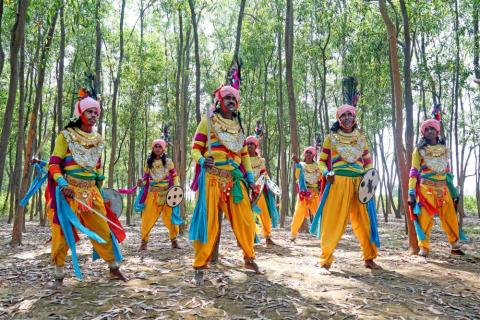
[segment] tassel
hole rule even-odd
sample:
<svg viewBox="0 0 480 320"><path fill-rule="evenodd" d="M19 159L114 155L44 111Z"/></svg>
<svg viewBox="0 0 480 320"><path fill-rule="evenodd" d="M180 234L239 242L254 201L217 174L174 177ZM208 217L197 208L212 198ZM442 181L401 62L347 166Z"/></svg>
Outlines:
<svg viewBox="0 0 480 320"><path fill-rule="evenodd" d="M198 190L199 194L197 203L194 210L189 231L189 239L193 241L199 241L204 244L208 242L207 229L207 219L206 217L207 213L206 190L206 177L205 168L202 167L198 179Z"/></svg>

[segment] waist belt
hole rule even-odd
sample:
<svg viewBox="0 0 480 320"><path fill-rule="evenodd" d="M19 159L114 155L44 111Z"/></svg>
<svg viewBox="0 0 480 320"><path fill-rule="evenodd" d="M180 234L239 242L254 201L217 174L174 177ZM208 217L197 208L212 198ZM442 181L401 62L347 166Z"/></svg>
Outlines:
<svg viewBox="0 0 480 320"><path fill-rule="evenodd" d="M150 187L149 191L154 192L168 193L167 192L169 188L168 185L166 186L154 186Z"/></svg>
<svg viewBox="0 0 480 320"><path fill-rule="evenodd" d="M420 183L426 185L436 187L443 187L447 186L447 184L446 180L438 181L434 181L422 178L420 181Z"/></svg>
<svg viewBox="0 0 480 320"><path fill-rule="evenodd" d="M219 169L215 167L211 167L213 168L207 168L206 172L207 171L210 174L231 180L233 178L232 173L228 170Z"/></svg>
<svg viewBox="0 0 480 320"><path fill-rule="evenodd" d="M71 176L67 175L64 175L65 178L69 184L75 187L82 188L88 188L93 187L96 185L96 181L94 180L86 180L75 178Z"/></svg>

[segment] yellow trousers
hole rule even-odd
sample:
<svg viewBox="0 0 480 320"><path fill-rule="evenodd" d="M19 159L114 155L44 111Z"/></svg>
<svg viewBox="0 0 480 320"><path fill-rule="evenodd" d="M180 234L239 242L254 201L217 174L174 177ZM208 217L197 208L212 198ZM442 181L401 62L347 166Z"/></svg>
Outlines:
<svg viewBox="0 0 480 320"><path fill-rule="evenodd" d="M150 191L147 196L145 200L145 207L142 213L141 232L141 237L142 241L148 241L150 232L153 227L162 213L162 218L165 225L169 231L170 241L176 238L179 232L179 226L172 224L171 220L172 212L172 208L167 205L166 203L162 204L158 204L158 192L154 192Z"/></svg>
<svg viewBox="0 0 480 320"><path fill-rule="evenodd" d="M115 261L113 250L112 241L110 233L110 229L106 221L92 212L81 208L79 203L72 199L68 199L69 204L73 211L77 216L83 225L94 232L108 243L101 244L93 240L91 242L95 250L103 260L110 263ZM68 252L69 248L67 244L60 225L53 223L53 209L47 212L51 225L52 234L51 249L51 258L54 264L59 267L64 265L66 256ZM75 193L75 197L83 200L83 195L86 191L93 200L92 204L92 208L106 216L106 212L103 199L98 188L96 186L85 188L81 188L69 185L69 186Z"/></svg>
<svg viewBox="0 0 480 320"><path fill-rule="evenodd" d="M247 190L242 182L242 188L243 200L235 204L232 196L228 197L227 201L222 200L220 178L207 172L206 179L207 222L207 231L208 239L206 244L199 241L193 241L195 253L195 258L193 264L193 268L202 268L206 267L214 249L219 233L219 227L218 214L220 210L227 216L238 243L242 250L245 258L255 258L254 247L255 226L254 215L251 208Z"/></svg>
<svg viewBox="0 0 480 320"><path fill-rule="evenodd" d="M263 191L257 203L257 205L261 211L262 212L256 215L259 219L261 226L262 226L263 234L265 238L270 237L272 226L270 215L267 203L265 193L264 195Z"/></svg>
<svg viewBox="0 0 480 320"><path fill-rule="evenodd" d="M320 266L329 266L334 262L333 253L345 230L349 219L350 219L353 231L360 244L363 254L363 260L373 259L377 257L377 249L375 244L370 242L370 222L366 206L359 202L357 193L358 187L361 177L353 177L335 176L335 180L331 187L323 209L321 224L321 246L322 252L320 258Z"/></svg>
<svg viewBox="0 0 480 320"><path fill-rule="evenodd" d="M420 184L420 191L424 197L428 200L428 202L437 208L441 226L448 238L448 242L451 244L455 243L460 239L459 234L459 226L453 201L447 187L434 187ZM421 211L418 217L418 221L427 238L424 240L419 240L418 243L419 247L429 252L430 232L434 224L434 215L428 213L425 207L420 206Z"/></svg>
<svg viewBox="0 0 480 320"><path fill-rule="evenodd" d="M295 210L291 225L291 237L296 239L297 234L303 223L305 219L307 219L311 216L315 215L320 201L319 193L318 189L309 189L311 196L309 200L301 200L298 194L297 195Z"/></svg>

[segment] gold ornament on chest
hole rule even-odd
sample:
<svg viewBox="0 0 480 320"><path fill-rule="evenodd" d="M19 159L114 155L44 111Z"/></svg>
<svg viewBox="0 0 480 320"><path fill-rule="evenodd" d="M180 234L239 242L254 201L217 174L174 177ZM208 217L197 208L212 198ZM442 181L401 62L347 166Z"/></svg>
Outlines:
<svg viewBox="0 0 480 320"><path fill-rule="evenodd" d="M78 128L68 128L62 131L67 143L70 151L75 162L79 165L85 168L94 168L99 160L104 149L104 145L103 138L97 132L91 133L87 133L82 131Z"/></svg>
<svg viewBox="0 0 480 320"><path fill-rule="evenodd" d="M363 134L356 130L349 134L344 133L339 130L331 135L332 143L332 150L335 149L341 157L344 160L349 163L353 163L362 157L364 150L366 146L366 140Z"/></svg>
<svg viewBox="0 0 480 320"><path fill-rule="evenodd" d="M418 151L424 160L429 169L438 174L445 173L447 169L449 161L449 150L446 146L438 144L432 146L428 145Z"/></svg>
<svg viewBox="0 0 480 320"><path fill-rule="evenodd" d="M319 169L317 164L315 163L310 164L304 163L303 164L304 172L304 176L307 183L311 185L317 183L320 177L320 169Z"/></svg>
<svg viewBox="0 0 480 320"><path fill-rule="evenodd" d="M212 124L213 130L219 141L224 146L231 151L235 153L239 153L242 149L244 145L245 137L238 122L235 120L224 119L221 115L215 114L212 118Z"/></svg>

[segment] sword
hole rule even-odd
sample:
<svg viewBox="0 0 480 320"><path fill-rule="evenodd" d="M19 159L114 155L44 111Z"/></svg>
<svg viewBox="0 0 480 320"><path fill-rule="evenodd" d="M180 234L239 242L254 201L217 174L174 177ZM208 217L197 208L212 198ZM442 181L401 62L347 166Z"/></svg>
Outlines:
<svg viewBox="0 0 480 320"><path fill-rule="evenodd" d="M211 143L210 145L211 140L210 133L211 125L210 114L208 104L206 109L207 125L207 143L208 153L208 157L211 157Z"/></svg>
<svg viewBox="0 0 480 320"><path fill-rule="evenodd" d="M94 213L101 218L110 223L116 227L122 230L124 230L122 226L120 226L114 222L112 221L102 214L88 205L84 202L74 197L74 198L72 199L81 204L88 209Z"/></svg>

